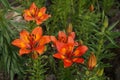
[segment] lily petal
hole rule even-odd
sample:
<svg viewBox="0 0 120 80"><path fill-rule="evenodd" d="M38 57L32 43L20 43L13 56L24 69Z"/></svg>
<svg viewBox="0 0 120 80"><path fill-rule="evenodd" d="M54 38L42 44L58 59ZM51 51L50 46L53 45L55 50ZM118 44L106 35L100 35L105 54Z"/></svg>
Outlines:
<svg viewBox="0 0 120 80"><path fill-rule="evenodd" d="M75 44L75 42L73 38L72 37L68 37L68 43L73 44Z"/></svg>
<svg viewBox="0 0 120 80"><path fill-rule="evenodd" d="M41 38L43 31L42 33L42 28L40 27L36 27L32 32L32 33L35 37L35 41L37 41Z"/></svg>
<svg viewBox="0 0 120 80"><path fill-rule="evenodd" d="M82 58L75 58L71 61L78 63L84 63L84 59Z"/></svg>
<svg viewBox="0 0 120 80"><path fill-rule="evenodd" d="M73 38L74 40L75 38L75 32L71 32L68 36Z"/></svg>
<svg viewBox="0 0 120 80"><path fill-rule="evenodd" d="M63 31L59 31L58 36L58 40L62 42L66 42L67 41L67 37L65 33Z"/></svg>
<svg viewBox="0 0 120 80"><path fill-rule="evenodd" d="M40 13L45 14L46 10L46 7L41 7L43 8L40 8L39 12L42 12Z"/></svg>
<svg viewBox="0 0 120 80"><path fill-rule="evenodd" d="M61 53L61 49L66 45L64 43L57 41L56 42L56 47L59 53L60 51Z"/></svg>
<svg viewBox="0 0 120 80"><path fill-rule="evenodd" d="M16 46L20 48L26 48L27 46L21 39L17 39L13 41L12 40L12 45Z"/></svg>
<svg viewBox="0 0 120 80"><path fill-rule="evenodd" d="M65 56L61 55L63 54L57 53L52 56L59 59L65 59Z"/></svg>
<svg viewBox="0 0 120 80"><path fill-rule="evenodd" d="M88 47L83 45L81 46L80 46L74 51L73 55L78 57L83 55L88 49Z"/></svg>
<svg viewBox="0 0 120 80"><path fill-rule="evenodd" d="M50 36L42 36L39 43L40 45L44 45L50 42L51 41Z"/></svg>
<svg viewBox="0 0 120 80"><path fill-rule="evenodd" d="M36 21L37 25L43 24L41 23L46 20L50 17L51 17L51 15L39 13L38 17L37 15L36 17Z"/></svg>
<svg viewBox="0 0 120 80"><path fill-rule="evenodd" d="M64 61L64 68L70 67L73 63L71 60L66 59L62 60Z"/></svg>
<svg viewBox="0 0 120 80"><path fill-rule="evenodd" d="M37 46L39 47L35 48L35 51L39 53L41 55L45 50L45 46Z"/></svg>
<svg viewBox="0 0 120 80"><path fill-rule="evenodd" d="M27 30L22 30L20 33L20 39L26 43L29 43L29 38L28 40L29 36L29 32L25 31Z"/></svg>
<svg viewBox="0 0 120 80"><path fill-rule="evenodd" d="M19 54L21 57L21 55L30 53L31 51L27 49L23 48L19 50Z"/></svg>
<svg viewBox="0 0 120 80"><path fill-rule="evenodd" d="M23 16L25 20L29 21L34 20L34 19L31 14L29 10L24 10L24 12Z"/></svg>
<svg viewBox="0 0 120 80"><path fill-rule="evenodd" d="M30 11L32 15L36 15L35 14L38 8L37 7L34 2L33 2L31 6L30 7Z"/></svg>

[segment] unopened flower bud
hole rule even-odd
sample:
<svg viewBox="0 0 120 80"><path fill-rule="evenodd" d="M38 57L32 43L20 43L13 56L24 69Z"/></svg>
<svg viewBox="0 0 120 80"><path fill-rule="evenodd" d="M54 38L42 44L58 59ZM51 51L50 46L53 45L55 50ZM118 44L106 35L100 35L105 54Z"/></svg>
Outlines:
<svg viewBox="0 0 120 80"><path fill-rule="evenodd" d="M99 68L96 74L99 76L102 76L104 71L104 68L100 69Z"/></svg>
<svg viewBox="0 0 120 80"><path fill-rule="evenodd" d="M92 3L89 8L89 9L91 12L94 11L94 7Z"/></svg>
<svg viewBox="0 0 120 80"><path fill-rule="evenodd" d="M38 53L33 53L32 55L32 59L37 59L38 57Z"/></svg>
<svg viewBox="0 0 120 80"><path fill-rule="evenodd" d="M68 34L71 33L73 28L71 23L69 23L69 26L67 28L67 32Z"/></svg>
<svg viewBox="0 0 120 80"><path fill-rule="evenodd" d="M104 27L108 27L108 18L109 17L105 16L103 24Z"/></svg>
<svg viewBox="0 0 120 80"><path fill-rule="evenodd" d="M97 62L96 55L95 57L94 53L91 53L90 57L89 55L88 64L88 69L91 70L96 66Z"/></svg>

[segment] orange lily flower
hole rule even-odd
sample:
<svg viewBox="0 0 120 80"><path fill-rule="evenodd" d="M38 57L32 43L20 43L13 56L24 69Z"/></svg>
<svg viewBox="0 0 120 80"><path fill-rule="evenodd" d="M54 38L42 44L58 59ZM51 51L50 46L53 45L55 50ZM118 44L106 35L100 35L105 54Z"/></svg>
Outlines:
<svg viewBox="0 0 120 80"><path fill-rule="evenodd" d="M26 21L28 21L35 20L37 25L42 24L42 22L46 20L50 17L51 17L51 15L45 14L46 10L46 7L43 7L39 9L35 4L36 3L32 3L32 4L29 9L24 10L24 12L23 16Z"/></svg>
<svg viewBox="0 0 120 80"><path fill-rule="evenodd" d="M80 57L84 54L85 54L85 53L88 49L88 47L84 45L82 45L78 46L75 50L74 48L75 44L74 46L74 42L73 38L69 37L68 38L68 43L66 44L62 44L58 42L56 43L57 49L58 52L52 56L56 57L54 58L62 59L64 63L64 67L67 68L65 67L69 67L74 63L72 62L79 63L84 63L84 59Z"/></svg>
<svg viewBox="0 0 120 80"><path fill-rule="evenodd" d="M50 42L50 37L46 35L42 36L42 28L41 27L37 27L32 31L31 35L28 31L24 30L23 29L20 33L20 38L19 39L15 39L12 43L12 45L16 46L20 48L19 53L19 55L28 54L31 52L37 52L38 54L42 54L44 52L45 48L45 44Z"/></svg>
<svg viewBox="0 0 120 80"><path fill-rule="evenodd" d="M64 44L68 43L68 37L70 37L74 40L75 36L75 32L68 33L70 34L67 36L63 31L59 31L58 35L58 39L55 38L55 36L51 36L51 40L54 44L55 47L56 45L56 43L59 42L62 44ZM73 42L75 43L76 46L77 44L77 42Z"/></svg>

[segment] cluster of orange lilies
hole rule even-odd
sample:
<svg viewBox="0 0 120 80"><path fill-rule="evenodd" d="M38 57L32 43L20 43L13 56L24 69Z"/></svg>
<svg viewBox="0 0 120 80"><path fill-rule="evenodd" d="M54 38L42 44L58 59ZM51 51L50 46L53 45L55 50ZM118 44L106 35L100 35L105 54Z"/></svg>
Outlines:
<svg viewBox="0 0 120 80"><path fill-rule="evenodd" d="M34 59L38 57L39 55L43 54L46 49L45 46L47 44L50 42L54 43L53 44L53 48L56 48L57 52L52 56L59 59L61 59L63 61L65 69L66 67L70 67L74 62L77 63L82 63L80 64L84 63L84 58L82 58L82 55L85 54L88 49L88 47L75 41L75 32L69 32L69 34L64 33L66 32L60 31L59 30L58 37L57 39L55 36L43 35L43 31L41 27L39 26L35 27L30 34L28 31L24 30L23 29L20 33L20 38L16 39L13 42L12 40L12 45L16 46L20 48L19 53L19 55L28 54L33 54L31 55L35 58ZM32 4L29 9L24 10L24 12L23 16L26 21L35 21L37 25L43 24L41 23L46 20L50 17L52 16L47 14L46 13L46 7L43 7L39 9L35 4L36 3L32 3Z"/></svg>

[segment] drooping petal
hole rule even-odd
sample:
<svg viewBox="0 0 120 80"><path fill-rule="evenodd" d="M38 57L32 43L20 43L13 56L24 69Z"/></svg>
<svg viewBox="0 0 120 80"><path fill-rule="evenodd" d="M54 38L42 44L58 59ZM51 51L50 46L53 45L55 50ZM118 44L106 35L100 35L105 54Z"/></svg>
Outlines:
<svg viewBox="0 0 120 80"><path fill-rule="evenodd" d="M76 56L82 56L88 49L88 47L83 45L81 46L80 46L74 51L73 55Z"/></svg>
<svg viewBox="0 0 120 80"><path fill-rule="evenodd" d="M64 59L63 62L64 60L64 68L70 67L73 63L72 61L68 59Z"/></svg>
<svg viewBox="0 0 120 80"><path fill-rule="evenodd" d="M23 42L28 43L29 43L29 38L28 40L29 36L29 32L25 31L27 30L22 30L20 33L20 38Z"/></svg>
<svg viewBox="0 0 120 80"><path fill-rule="evenodd" d="M37 27L32 31L32 35L36 36L35 37L35 41L37 41L41 38L43 31L42 33L42 28L41 27Z"/></svg>
<svg viewBox="0 0 120 80"><path fill-rule="evenodd" d="M71 61L78 63L84 63L84 59L82 58L75 58Z"/></svg>
<svg viewBox="0 0 120 80"><path fill-rule="evenodd" d="M40 55L43 54L44 50L45 52L45 46L38 46L38 47L34 49L34 50L40 54Z"/></svg>
<svg viewBox="0 0 120 80"><path fill-rule="evenodd" d="M50 36L42 36L39 42L39 45L44 45L50 42L51 41Z"/></svg>
<svg viewBox="0 0 120 80"><path fill-rule="evenodd" d="M32 51L25 48L21 48L19 51L19 55L21 56L21 55L30 53Z"/></svg>
<svg viewBox="0 0 120 80"><path fill-rule="evenodd" d="M17 39L13 41L12 40L12 45L16 46L20 48L26 48L27 46L21 39Z"/></svg>
<svg viewBox="0 0 120 80"><path fill-rule="evenodd" d="M61 53L56 53L52 56L59 59L65 59L65 55L64 57Z"/></svg>

